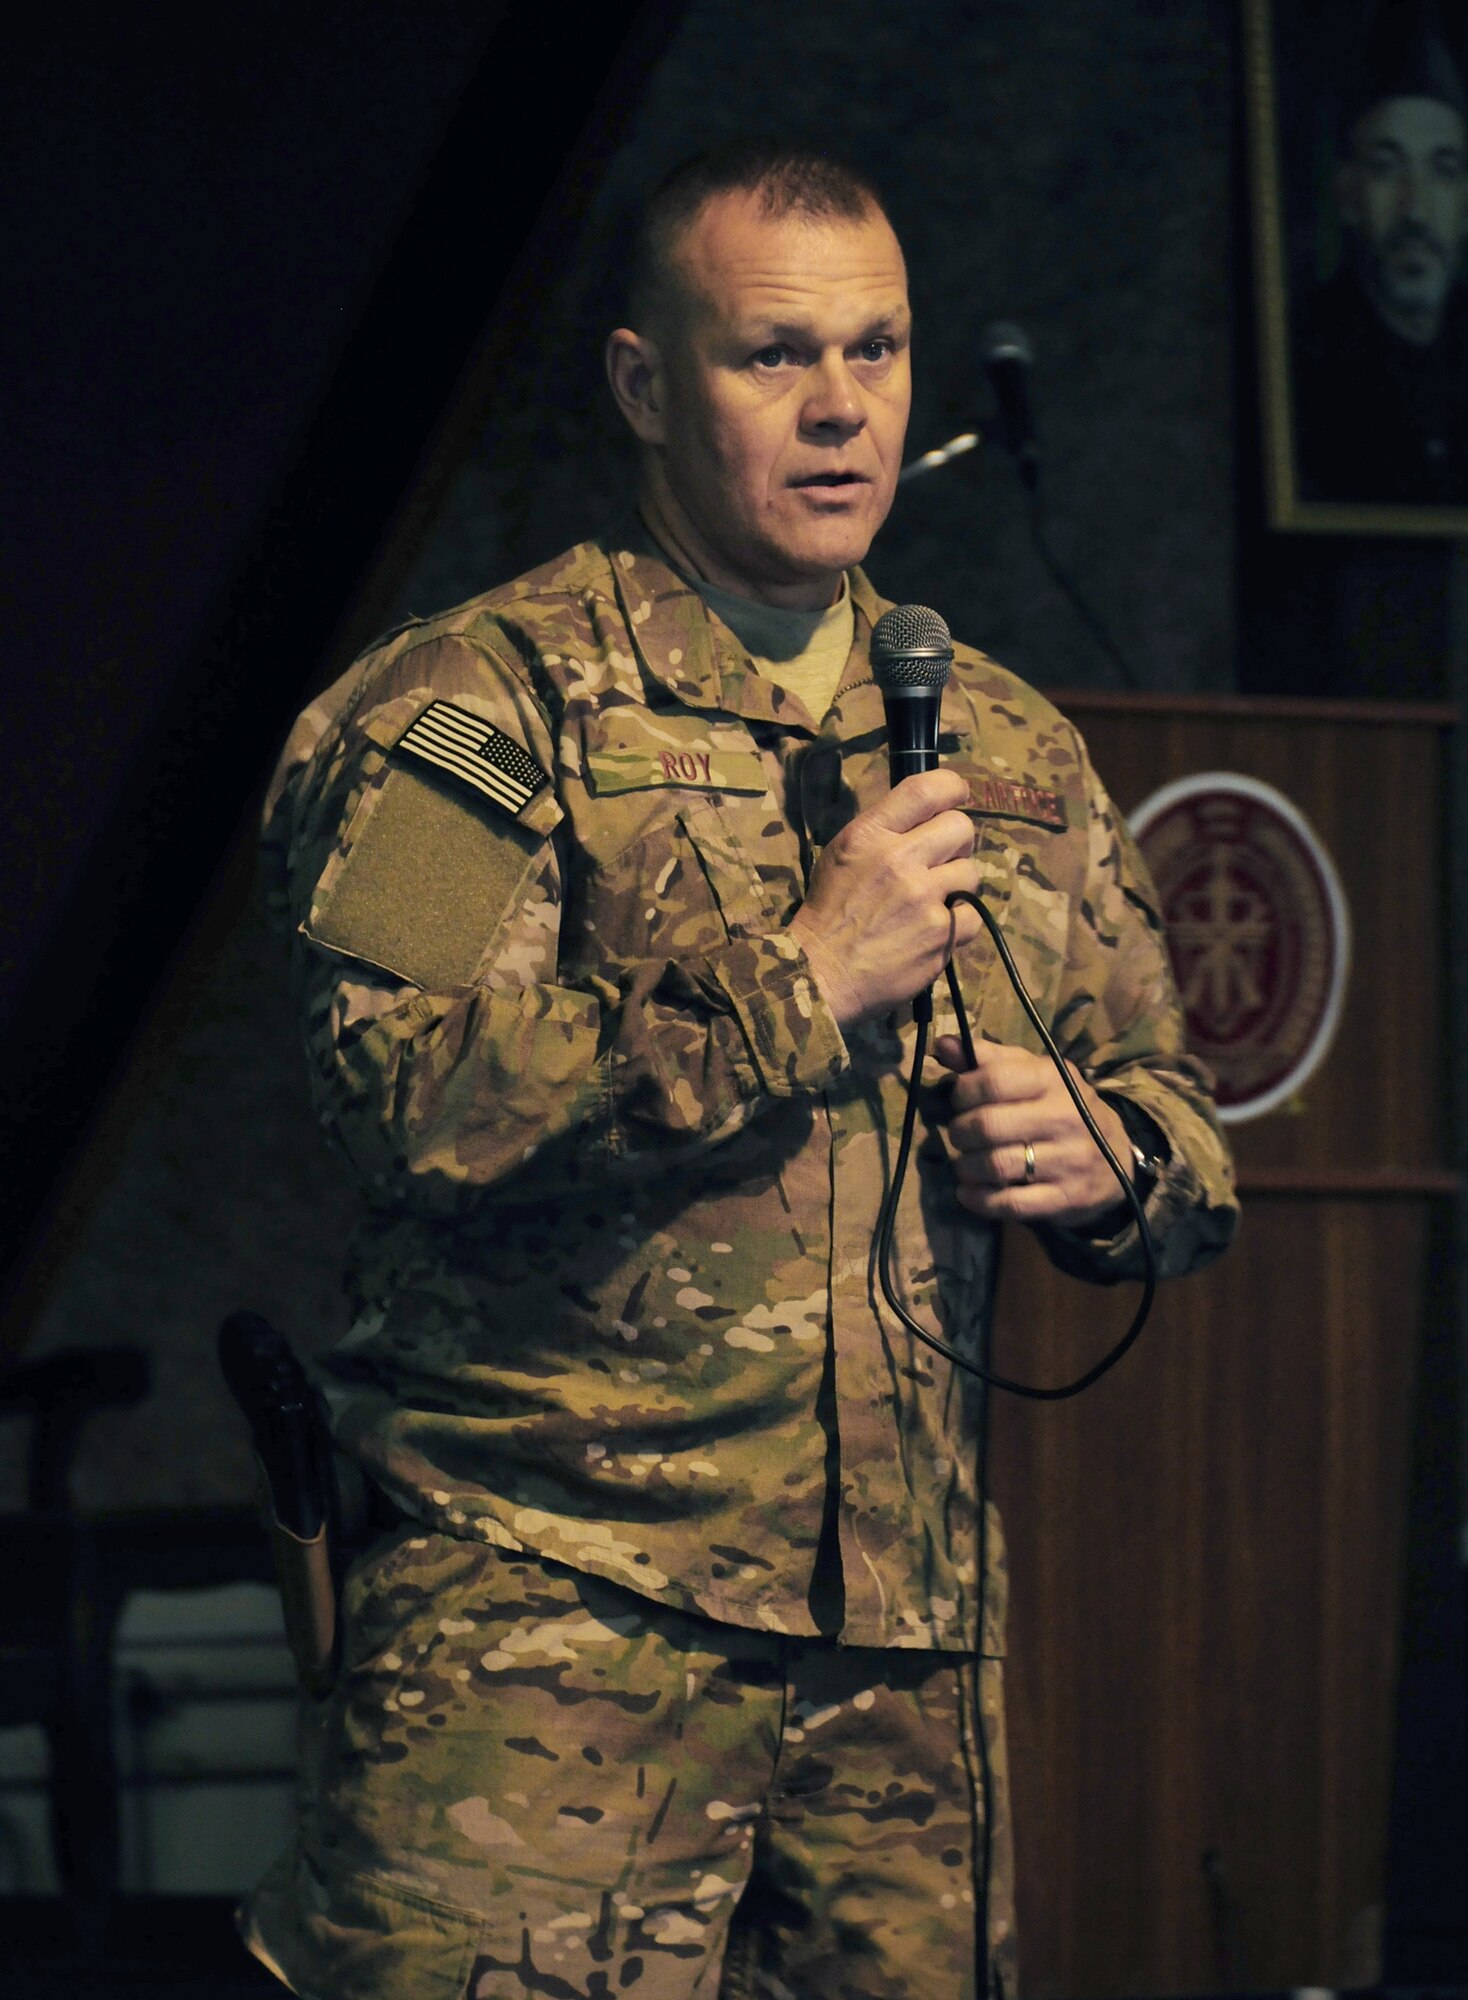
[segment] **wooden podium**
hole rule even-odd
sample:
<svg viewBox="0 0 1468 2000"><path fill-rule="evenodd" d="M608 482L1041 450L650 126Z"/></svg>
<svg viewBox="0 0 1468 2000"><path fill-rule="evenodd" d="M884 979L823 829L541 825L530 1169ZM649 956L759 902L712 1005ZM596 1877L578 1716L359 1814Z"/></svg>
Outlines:
<svg viewBox="0 0 1468 2000"><path fill-rule="evenodd" d="M1441 777L1450 710L1435 706L1090 694L1062 699L1119 806L1129 811L1167 781L1202 770L1243 773L1280 789L1304 812L1336 861L1355 940L1349 985L1335 1044L1295 1102L1231 1129L1245 1214L1237 1244L1205 1275L1163 1287L1146 1334L1115 1372L1074 1402L1049 1406L995 1396L992 1487L1006 1514L1013 1586L1008 1673L1024 2000L1365 1984L1378 1975L1412 1403L1417 1354L1445 1256L1455 1178L1445 1167L1446 1088L1442 1074ZM994 1351L1000 1372L1050 1384L1074 1376L1125 1328L1136 1290L1093 1290L1053 1273L1027 1231L1009 1232Z"/></svg>

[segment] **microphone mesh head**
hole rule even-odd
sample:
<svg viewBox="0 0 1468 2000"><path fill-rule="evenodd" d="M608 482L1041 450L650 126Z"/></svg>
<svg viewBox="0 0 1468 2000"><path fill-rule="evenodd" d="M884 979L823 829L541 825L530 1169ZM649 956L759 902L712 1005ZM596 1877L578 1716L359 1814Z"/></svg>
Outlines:
<svg viewBox="0 0 1468 2000"><path fill-rule="evenodd" d="M882 615L873 631L872 662L875 682L884 692L901 688L940 689L946 681L954 654L948 626L938 613L922 605L895 606Z"/></svg>
<svg viewBox="0 0 1468 2000"><path fill-rule="evenodd" d="M1034 357L1032 345L1026 333L1016 323L1005 321L993 321L985 328L980 339L981 360L986 367L1005 361L1016 361L1024 367L1032 366Z"/></svg>

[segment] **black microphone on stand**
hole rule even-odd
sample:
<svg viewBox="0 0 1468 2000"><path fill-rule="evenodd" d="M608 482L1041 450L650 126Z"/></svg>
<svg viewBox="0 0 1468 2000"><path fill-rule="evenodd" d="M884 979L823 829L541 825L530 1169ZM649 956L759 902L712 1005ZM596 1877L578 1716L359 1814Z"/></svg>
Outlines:
<svg viewBox="0 0 1468 2000"><path fill-rule="evenodd" d="M887 727L891 783L895 785L908 775L937 768L941 697L953 659L953 643L946 623L938 613L920 604L892 607L879 618L873 632L871 655L874 679L883 696Z"/></svg>
<svg viewBox="0 0 1468 2000"><path fill-rule="evenodd" d="M1033 352L1029 339L1020 327L1011 322L997 321L987 326L981 338L981 359L994 391L1002 440L1015 459L1023 484L1032 495L1038 491L1039 464L1030 388Z"/></svg>

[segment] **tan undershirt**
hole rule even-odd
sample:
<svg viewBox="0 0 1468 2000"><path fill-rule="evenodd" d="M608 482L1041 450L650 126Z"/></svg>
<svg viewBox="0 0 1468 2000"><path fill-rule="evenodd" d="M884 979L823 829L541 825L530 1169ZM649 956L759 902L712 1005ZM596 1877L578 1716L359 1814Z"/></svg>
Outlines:
<svg viewBox="0 0 1468 2000"><path fill-rule="evenodd" d="M831 706L853 643L854 614L848 580L843 576L840 596L832 606L820 611L789 610L747 599L700 580L693 580L693 588L746 649L756 670L796 695L818 725Z"/></svg>

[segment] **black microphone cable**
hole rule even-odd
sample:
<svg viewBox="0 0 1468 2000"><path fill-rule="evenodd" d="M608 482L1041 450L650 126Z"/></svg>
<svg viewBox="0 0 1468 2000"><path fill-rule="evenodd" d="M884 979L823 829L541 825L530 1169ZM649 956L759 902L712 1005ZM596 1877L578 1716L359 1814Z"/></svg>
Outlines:
<svg viewBox="0 0 1468 2000"><path fill-rule="evenodd" d="M991 1386L1034 1400L1058 1401L1080 1393L1107 1373L1135 1343L1151 1310L1156 1286L1156 1254L1143 1208L1130 1174L1111 1150L1087 1106L1065 1060L1027 990L997 920L978 895L960 891L947 899L950 910L960 901L973 907L989 934L1016 995L1085 1127L1116 1179L1138 1229L1144 1270L1142 1299L1125 1334L1103 1358L1072 1382L1052 1387L1018 1382L974 1361L917 1323L898 1298L891 1268L896 1215L911 1155L933 1008L931 987L914 998L912 1006L917 1031L897 1159L880 1214L872 1257L886 1303L909 1333L961 1370ZM873 673L884 698L892 782L939 766L938 742L942 694L954 653L946 622L927 606L894 606L879 618L872 637ZM957 974L950 955L945 973L967 1065L977 1067L976 1051Z"/></svg>
<svg viewBox="0 0 1468 2000"><path fill-rule="evenodd" d="M1143 685L1132 665L1078 585L1055 554L1045 522L1041 497L1037 487L1028 489L1028 525L1033 548L1051 582L1069 604L1088 634L1116 671L1124 688L1139 691Z"/></svg>
<svg viewBox="0 0 1468 2000"><path fill-rule="evenodd" d="M1120 1185L1139 1232L1145 1272L1142 1299L1124 1336L1093 1366L1070 1383L1054 1386L1024 1384L997 1373L990 1367L995 1270L978 1330L979 1360L975 1362L917 1323L897 1297L891 1269L895 1220L911 1154L933 1007L931 987L914 998L916 1035L897 1159L881 1212L874 1253L881 1288L891 1310L910 1334L986 1385L1033 1401L1058 1401L1080 1394L1115 1366L1139 1337L1152 1305L1156 1282L1155 1252L1142 1204L1131 1179L1097 1126L1023 980L996 919L977 895L960 892L946 900L971 904L986 927L1025 1012L1060 1075L1082 1121ZM975 1831L975 1886L976 1942L980 1977L975 1990L989 2000L993 1968L989 1936L994 1824L994 1783L983 1703L989 1554L988 1473L991 1397L982 1397L975 1456L978 1547L976 1586L979 1625L971 1719L982 1803L981 1824ZM976 1052L957 973L950 958L946 978L968 1067L976 1067ZM1001 1986L995 2000L1005 2000Z"/></svg>
<svg viewBox="0 0 1468 2000"><path fill-rule="evenodd" d="M891 1267L896 1214L909 1163L917 1117L922 1074L932 1016L932 989L916 996L912 1004L917 1029L897 1159L880 1215L876 1243L876 1268L884 1297L906 1330L963 1371L991 1386L1031 1400L1058 1401L1077 1395L1104 1376L1136 1342L1150 1313L1156 1290L1156 1257L1149 1226L1132 1178L1108 1144L1085 1103L1066 1062L1026 988L997 920L978 896L961 891L948 899L949 908L960 902L972 905L987 929L1018 998L1071 1099L1082 1122L1118 1182L1139 1233L1144 1269L1142 1297L1127 1331L1100 1360L1068 1384L1049 1386L1020 1383L972 1360L920 1325L908 1312L896 1294ZM977 1067L976 1052L955 967L950 958L946 978L968 1067Z"/></svg>
<svg viewBox="0 0 1468 2000"><path fill-rule="evenodd" d="M933 1009L931 986L912 1001L916 1033L898 1153L873 1242L873 1262L886 1303L912 1336L985 1384L1031 1400L1058 1401L1081 1393L1116 1365L1140 1335L1152 1305L1156 1283L1155 1247L1133 1180L1104 1139L1024 981L996 919L978 895L960 891L946 900L950 911L960 901L973 907L987 930L1019 1000L1087 1130L1117 1180L1138 1231L1144 1266L1143 1295L1126 1333L1100 1361L1071 1382L1053 1387L1021 1383L996 1373L990 1364L993 1312L998 1273L996 1256L978 1328L977 1362L918 1324L897 1296L891 1268L896 1217L912 1151ZM893 784L913 773L937 767L941 697L953 654L946 622L926 607L909 605L884 612L872 636L873 671L887 710L890 767ZM976 1956L981 2000L1005 2000L989 1946L994 1820L994 1779L983 1704L985 1626L989 1570L988 1469L991 1397L982 1397L975 1457L978 1539L976 1587L979 1625L971 1716L982 1823L974 1828ZM944 971L968 1068L977 1067L976 1046L952 956Z"/></svg>

